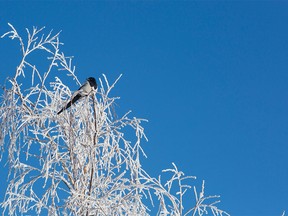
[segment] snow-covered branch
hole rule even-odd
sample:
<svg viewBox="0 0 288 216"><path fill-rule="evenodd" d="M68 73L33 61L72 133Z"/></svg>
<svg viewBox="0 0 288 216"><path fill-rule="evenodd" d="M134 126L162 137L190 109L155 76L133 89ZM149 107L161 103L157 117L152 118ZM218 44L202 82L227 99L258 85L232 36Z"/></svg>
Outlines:
<svg viewBox="0 0 288 216"><path fill-rule="evenodd" d="M142 147L143 140L147 140L142 123L148 120L131 116L131 110L119 117L116 116L112 105L120 98L109 96L122 75L111 84L105 74L98 78L99 88L87 97L79 101L59 115L56 114L72 95L72 91L60 77L71 77L76 84L80 84L73 65L72 58L66 56L60 51L63 44L59 39L59 33L55 34L51 31L45 34L45 28L38 28L26 29L27 39L23 38L10 23L11 30L1 37L19 40L22 58L12 77L4 88L0 108L0 144L3 154L8 154L9 180L4 200L1 204L4 214L15 215L21 214L76 215L150 215L156 207L158 215L202 215L210 210L215 215L229 215L216 207L217 201L208 204L203 201L219 197L204 196L204 182L200 196L195 191L196 203L184 214L184 196L193 187L187 183L196 177L186 176L173 163L173 168L164 170L164 174L172 174L164 184L161 181L161 176L157 179L150 176L143 168L140 159L146 156ZM38 58L30 58L31 54L42 51ZM49 62L45 67L40 63L44 60Z"/></svg>

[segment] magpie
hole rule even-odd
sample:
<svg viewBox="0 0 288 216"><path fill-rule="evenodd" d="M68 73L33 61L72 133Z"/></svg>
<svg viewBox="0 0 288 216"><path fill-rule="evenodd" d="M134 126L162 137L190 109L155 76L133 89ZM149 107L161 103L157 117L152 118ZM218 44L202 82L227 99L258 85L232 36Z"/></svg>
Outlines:
<svg viewBox="0 0 288 216"><path fill-rule="evenodd" d="M97 89L97 85L96 81L94 77L89 77L83 85L76 91L73 94L70 101L57 113L58 115L62 112L67 109L77 101L82 98L88 96L91 91Z"/></svg>

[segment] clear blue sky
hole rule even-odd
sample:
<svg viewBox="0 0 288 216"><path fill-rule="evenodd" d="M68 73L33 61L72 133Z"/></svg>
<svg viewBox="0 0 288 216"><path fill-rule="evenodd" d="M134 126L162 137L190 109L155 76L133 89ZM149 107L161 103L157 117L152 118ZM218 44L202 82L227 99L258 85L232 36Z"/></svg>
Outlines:
<svg viewBox="0 0 288 216"><path fill-rule="evenodd" d="M75 56L78 77L82 80L91 75L98 78L104 72L112 82L121 72L123 76L113 93L122 97L117 107L121 111L132 109L134 115L148 119L150 123L144 124L150 142L143 144L149 159L144 160L143 165L151 175L157 176L161 170L170 167L173 161L188 175L196 175L198 184L202 179L206 179L206 194L221 194L221 207L236 216L280 216L283 210L288 211L288 1L219 2L213 1L189 2L143 1L107 2L81 1L5 2L0 0L0 35L8 30L7 22L12 23L18 30L34 26L46 26L47 29L62 30L61 36L66 54ZM0 41L0 69L1 83L10 70L15 68L12 49L7 49L8 40Z"/></svg>

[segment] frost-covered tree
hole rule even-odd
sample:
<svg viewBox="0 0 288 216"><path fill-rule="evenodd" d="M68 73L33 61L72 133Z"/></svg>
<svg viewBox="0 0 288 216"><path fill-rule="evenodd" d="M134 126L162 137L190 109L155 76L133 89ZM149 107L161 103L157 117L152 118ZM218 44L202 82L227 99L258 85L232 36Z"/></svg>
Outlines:
<svg viewBox="0 0 288 216"><path fill-rule="evenodd" d="M20 43L21 59L15 70L3 85L0 109L0 145L2 150L1 155L6 154L7 164L9 171L7 190L1 204L3 215L100 215L173 215L229 215L225 212L217 208L218 196L204 196L204 180L200 192L192 185L194 177L185 175L173 164L172 168L164 170L157 178L151 177L141 166L141 158L146 156L141 145L141 141L146 138L142 124L147 120L134 117L129 112L118 118L112 105L119 98L110 96L111 91L121 76L111 84L104 74L98 80L98 89L58 116L57 113L71 96L71 92L66 83L68 78L80 85L72 61L72 57L66 57L60 48L64 45L59 41L59 33L47 32L42 28L26 29L27 38L22 37L10 23L11 30L2 35L1 44L7 37ZM188 190L191 196L187 198L191 206L184 209L184 199Z"/></svg>

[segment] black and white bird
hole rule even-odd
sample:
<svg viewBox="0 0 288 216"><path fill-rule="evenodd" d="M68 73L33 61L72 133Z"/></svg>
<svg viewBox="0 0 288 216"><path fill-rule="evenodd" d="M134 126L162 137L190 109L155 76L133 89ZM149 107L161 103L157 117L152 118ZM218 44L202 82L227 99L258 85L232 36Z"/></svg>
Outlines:
<svg viewBox="0 0 288 216"><path fill-rule="evenodd" d="M91 77L89 77L83 85L75 92L73 94L70 101L56 114L59 114L70 107L72 105L77 101L82 98L88 96L92 90L96 90L97 88L97 84L95 78Z"/></svg>

